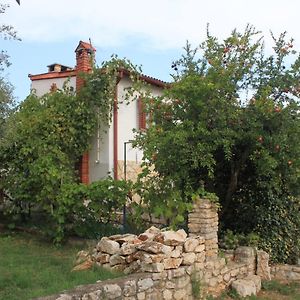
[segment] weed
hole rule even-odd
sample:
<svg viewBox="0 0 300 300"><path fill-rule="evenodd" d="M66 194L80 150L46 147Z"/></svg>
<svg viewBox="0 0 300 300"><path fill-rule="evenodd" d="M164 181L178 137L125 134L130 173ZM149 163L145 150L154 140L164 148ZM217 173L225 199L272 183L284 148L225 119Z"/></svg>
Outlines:
<svg viewBox="0 0 300 300"><path fill-rule="evenodd" d="M300 283L294 282L292 282L288 284L284 284L279 282L275 280L270 280L272 281L266 281L262 282L262 289L268 291L275 291L283 295L294 295L300 287Z"/></svg>
<svg viewBox="0 0 300 300"><path fill-rule="evenodd" d="M194 272L191 276L192 292L193 297L196 299L200 299L201 295L201 284L200 280L197 276L196 272Z"/></svg>

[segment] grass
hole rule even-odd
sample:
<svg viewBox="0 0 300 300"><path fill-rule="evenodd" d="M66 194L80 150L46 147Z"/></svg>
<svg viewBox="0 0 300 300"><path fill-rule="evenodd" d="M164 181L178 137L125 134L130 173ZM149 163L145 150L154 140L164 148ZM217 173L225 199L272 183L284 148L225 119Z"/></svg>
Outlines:
<svg viewBox="0 0 300 300"><path fill-rule="evenodd" d="M290 282L284 283L274 280L270 281L266 281L262 282L262 289L260 293L256 296L252 295L245 298L241 298L234 290L228 290L222 293L219 297L215 298L209 296L206 300L233 300L231 299L238 300L244 299L247 300L300 300L300 282Z"/></svg>
<svg viewBox="0 0 300 300"><path fill-rule="evenodd" d="M299 300L300 300L300 282L289 282L285 283L279 282L275 280L270 280L272 281L268 281L262 282L262 290L263 292L267 292L276 293L282 296L282 298L285 297L284 299Z"/></svg>
<svg viewBox="0 0 300 300"><path fill-rule="evenodd" d="M96 268L86 271L70 272L74 265L75 258L78 248L63 246L65 247L58 248L48 243L24 234L0 234L0 300L24 300L56 293L83 284L94 283L98 280L103 280L120 276L120 274L110 272L101 268Z"/></svg>

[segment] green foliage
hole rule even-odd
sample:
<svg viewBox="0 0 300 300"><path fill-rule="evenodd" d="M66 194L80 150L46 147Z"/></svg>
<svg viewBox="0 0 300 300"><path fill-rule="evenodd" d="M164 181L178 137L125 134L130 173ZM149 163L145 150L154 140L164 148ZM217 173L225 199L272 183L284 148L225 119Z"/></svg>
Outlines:
<svg viewBox="0 0 300 300"><path fill-rule="evenodd" d="M274 39L274 53L268 56L264 52L264 45L259 32L249 25L243 33L234 30L226 40L220 41L208 32L207 39L197 48L193 50L188 43L185 49L186 53L177 61L172 64L175 71L173 82L162 97L145 99L146 110L149 114L149 129L145 132L137 132L136 145L142 149L144 154L144 166L150 173L153 169L155 176L154 189L167 193L163 187L168 183L170 191L160 206L155 196L146 201L150 207L156 207L160 210L170 211L179 206L178 216L183 217L184 205L192 202L192 195L203 188L206 192L215 194L218 198L221 206L220 216L223 228L246 233L255 232L259 226L264 226L262 218L258 223L258 216L252 213L258 206L263 217L267 214L265 202L278 203L276 199L280 202L299 196L299 183L300 149L299 145L300 131L299 105L300 57L293 48L293 40L286 40L285 33ZM295 228L298 220L291 220ZM276 240L273 239L272 247L276 247ZM265 236L259 230L259 234L263 240ZM244 222L243 230L237 227ZM274 198L268 198L267 194L272 194ZM166 200L170 209L166 209ZM289 207L295 203L290 201ZM260 196L263 192L266 198ZM285 250L289 246L285 243ZM249 211L245 208L252 207ZM148 176L147 171L143 173Z"/></svg>
<svg viewBox="0 0 300 300"><path fill-rule="evenodd" d="M192 203L187 203L182 201L182 194L178 190L173 188L173 182L167 178L160 177L151 175L150 173L145 177L145 173L143 173L135 185L135 192L141 197L142 201L142 206L135 208L135 219L141 219L142 213L148 213L151 224L152 215L157 218L163 218L166 222L168 226L175 228L179 224L183 224L185 220L185 216L186 212L192 209Z"/></svg>
<svg viewBox="0 0 300 300"><path fill-rule="evenodd" d="M111 61L104 63L102 68L95 68L92 74L82 74L85 84L76 95L66 84L64 89L38 97L33 93L20 105L15 113L10 116L5 125L5 135L0 146L1 176L2 180L0 188L5 192L5 201L6 213L11 214L12 218L19 216L24 221L30 217L31 211L38 210L46 214L50 234L56 242L62 242L66 229L73 228L70 224L78 224L76 231L84 233L83 227L79 230L79 224L87 223L91 227L96 227L100 224L108 223L115 218L115 209L120 209L125 202L129 183L115 182L110 179L102 182L92 184L88 189L78 183L78 171L75 167L78 163L82 154L89 149L89 142L97 126L103 133L108 129L115 101L115 85L120 76L121 68L127 68L131 73L131 79L138 78L138 70L127 61L113 57ZM88 205L83 205L84 199ZM102 218L97 221L97 217Z"/></svg>
<svg viewBox="0 0 300 300"><path fill-rule="evenodd" d="M0 39L9 40L20 40L17 35L16 31L14 30L13 26L5 24L0 24ZM5 50L1 49L0 50L0 71L4 71L4 67L8 67L10 65L9 56L7 52ZM9 5L0 3L0 15L5 13L6 9L9 8Z"/></svg>
<svg viewBox="0 0 300 300"><path fill-rule="evenodd" d="M5 127L5 123L6 123L8 117L13 111L14 104L13 89L12 85L3 78L0 75L0 144L3 143L3 139Z"/></svg>
<svg viewBox="0 0 300 300"><path fill-rule="evenodd" d="M291 264L295 264L300 255L300 242L299 238L300 222L300 202L299 198L288 197L284 195L283 197L278 196L267 198L261 206L257 206L257 215L256 232L261 236L259 247L270 253L273 262L286 262Z"/></svg>
<svg viewBox="0 0 300 300"><path fill-rule="evenodd" d="M77 235L96 239L102 236L114 234L119 231L116 226L116 224L120 217L117 213L121 211L126 202L128 195L133 187L131 181L115 180L109 177L108 178L95 182L89 185L80 184L72 183L74 184L64 185L61 189L59 197L60 208L54 216L58 226L55 235L56 241L61 242L57 239L63 238L67 228L69 232L75 232Z"/></svg>
<svg viewBox="0 0 300 300"><path fill-rule="evenodd" d="M250 233L246 235L241 233L234 233L232 230L228 229L223 233L221 234L220 241L219 241L221 249L226 249L228 250L235 249L239 246L245 246L258 247L260 238L259 237L256 233Z"/></svg>
<svg viewBox="0 0 300 300"><path fill-rule="evenodd" d="M13 88L11 84L6 80L5 75L2 74L6 67L10 66L9 55L4 49L0 49L0 145L2 142L3 136L5 123L8 116L12 111L14 105ZM10 25L0 24L0 39L9 40L13 39L14 40L19 40L16 33L15 29ZM0 15L4 14L9 5L5 4L0 4Z"/></svg>

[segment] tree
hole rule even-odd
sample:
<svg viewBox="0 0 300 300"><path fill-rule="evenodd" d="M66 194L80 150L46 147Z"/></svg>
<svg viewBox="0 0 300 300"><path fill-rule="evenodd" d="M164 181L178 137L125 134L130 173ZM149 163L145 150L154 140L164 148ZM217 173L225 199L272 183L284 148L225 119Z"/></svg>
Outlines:
<svg viewBox="0 0 300 300"><path fill-rule="evenodd" d="M136 145L144 151L144 175L148 175L154 167L156 178L154 186L156 192L165 191L159 188L161 181L171 187L170 197L161 202L155 201L155 195L145 197L151 210L161 215L167 212L171 221L182 220L184 213L189 207L195 194L206 195L213 192L218 197L221 205L221 219L223 228L248 231L257 230L263 227L263 219L246 212L245 208L253 203L260 208L260 214L266 213L277 200L299 197L299 179L300 149L298 141L300 137L299 107L300 58L298 54L290 64L290 61L296 53L293 49L293 40L286 41L286 33L281 34L277 40L273 35L274 45L274 54L267 56L264 52L264 44L257 31L249 25L243 34L235 30L228 38L220 42L208 32L206 40L195 50L187 43L184 55L171 66L175 69L174 81L161 98L145 100L151 123L147 131L137 134ZM246 214L250 221L241 228L235 225L242 224ZM289 234L295 237L298 219L294 221L293 233ZM295 210L299 201L289 201ZM141 181L153 181L153 177L149 176ZM180 200L174 194L180 195ZM260 230L261 235L267 235Z"/></svg>
<svg viewBox="0 0 300 300"><path fill-rule="evenodd" d="M9 57L8 53L4 50L0 48L0 105L0 143L3 136L3 133L5 121L12 109L14 104L13 89L12 85L4 78L3 73L4 69L10 65ZM17 34L13 27L14 26L2 24L0 27L0 38L6 40L21 40L17 36ZM5 13L6 10L9 6L5 4L0 4L0 15Z"/></svg>
<svg viewBox="0 0 300 300"><path fill-rule="evenodd" d="M17 32L15 31L13 26L4 24L1 24L0 27L0 38L6 40L20 40L17 35ZM2 72L5 66L8 67L10 64L9 60L9 56L5 50L1 49L0 56L0 69ZM10 6L9 5L0 3L0 15L5 13L6 9Z"/></svg>
<svg viewBox="0 0 300 300"><path fill-rule="evenodd" d="M103 63L103 68L95 68L92 74L83 74L84 84L76 95L66 84L63 90L59 90L38 97L33 93L28 96L7 119L6 128L2 144L0 144L0 154L2 186L6 196L6 213L10 214L11 219L26 221L31 218L31 214L33 210L43 215L50 224L49 231L56 242L60 242L64 236L67 227L97 219L112 219L116 207L122 209L126 199L123 195L127 195L130 184L108 180L85 188L79 182L78 170L76 167L83 153L89 149L90 138L95 132L97 126L101 126L101 131L106 131L110 123L114 105L115 87L119 74L119 69L123 67L135 69L127 62L113 57L111 61ZM97 124L99 119L102 124Z"/></svg>

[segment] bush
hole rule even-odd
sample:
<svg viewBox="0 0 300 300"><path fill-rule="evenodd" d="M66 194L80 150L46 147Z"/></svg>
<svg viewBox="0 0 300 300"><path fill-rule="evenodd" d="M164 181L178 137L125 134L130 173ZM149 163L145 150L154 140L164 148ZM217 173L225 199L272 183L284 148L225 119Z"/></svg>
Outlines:
<svg viewBox="0 0 300 300"><path fill-rule="evenodd" d="M258 247L260 238L259 237L256 233L252 232L246 235L242 233L235 233L231 230L227 229L225 232L221 233L220 242L220 247L227 250L235 249L239 246L245 246Z"/></svg>

